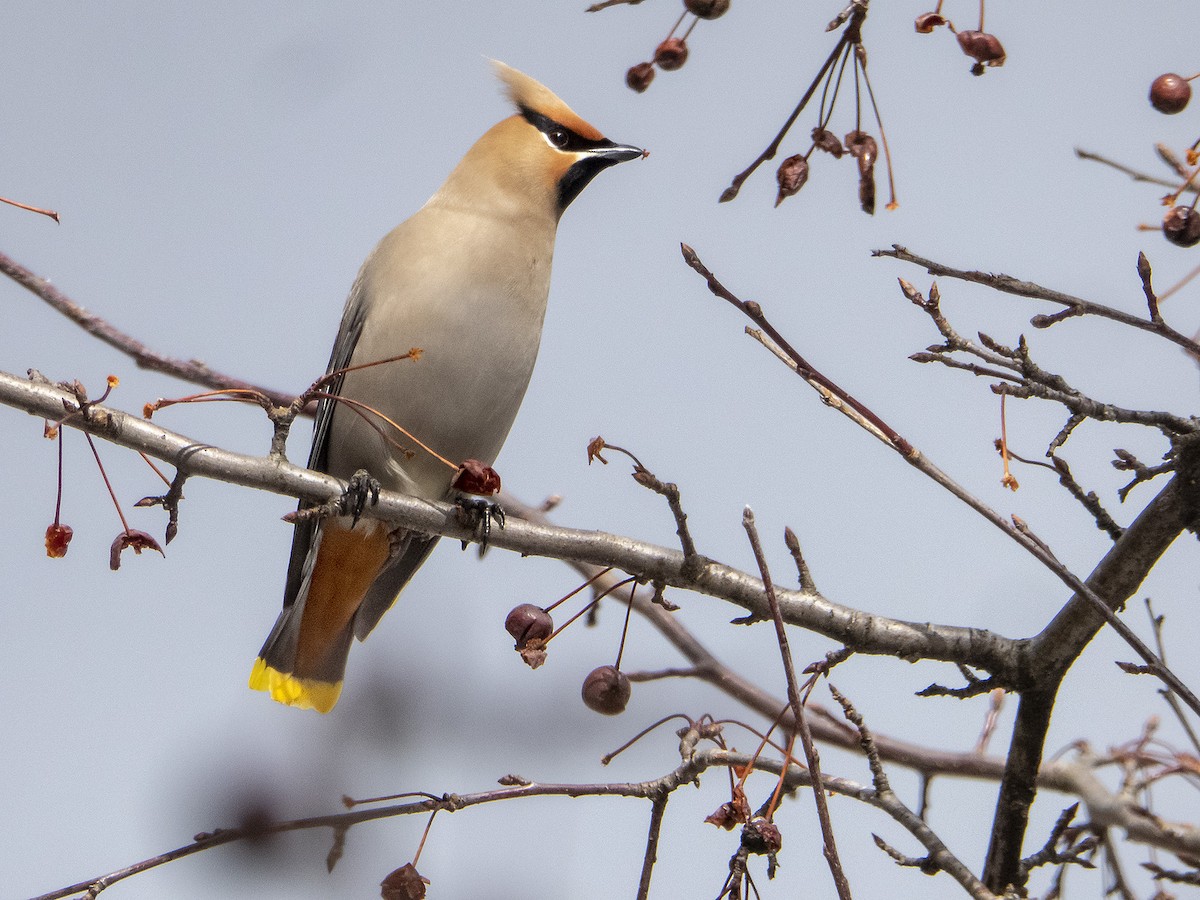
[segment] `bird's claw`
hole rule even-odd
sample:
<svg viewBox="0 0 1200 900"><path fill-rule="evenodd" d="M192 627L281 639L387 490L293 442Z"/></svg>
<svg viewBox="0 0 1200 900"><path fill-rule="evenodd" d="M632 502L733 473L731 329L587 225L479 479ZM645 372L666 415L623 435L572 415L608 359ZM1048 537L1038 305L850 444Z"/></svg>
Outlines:
<svg viewBox="0 0 1200 900"><path fill-rule="evenodd" d="M357 524L368 504L377 505L381 488L380 482L374 478L365 469L359 469L350 479L339 501L342 515L350 515L352 519L352 527Z"/></svg>
<svg viewBox="0 0 1200 900"><path fill-rule="evenodd" d="M458 499L456 505L459 511L459 517L463 524L470 528L479 542L481 558L487 550L493 520L502 530L505 524L505 512L497 502L480 497L463 497ZM464 540L461 547L465 550L469 542Z"/></svg>

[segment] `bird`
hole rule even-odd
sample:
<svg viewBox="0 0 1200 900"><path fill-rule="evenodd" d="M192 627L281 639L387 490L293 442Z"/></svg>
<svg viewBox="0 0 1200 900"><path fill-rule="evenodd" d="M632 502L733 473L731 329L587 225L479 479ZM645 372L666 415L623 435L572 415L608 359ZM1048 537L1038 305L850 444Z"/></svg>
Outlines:
<svg viewBox="0 0 1200 900"><path fill-rule="evenodd" d="M512 67L492 61L515 112L480 137L423 207L385 236L363 262L346 301L316 416L308 467L368 488L380 487L431 500L453 501L459 494L450 486L455 465L471 459L491 467L511 429L533 373L548 299L551 265L559 216L599 172L615 164L648 155L640 148L611 142L541 83ZM248 686L290 706L329 712L339 700L352 638L366 639L439 540L354 514L297 519L281 611L252 668Z"/></svg>

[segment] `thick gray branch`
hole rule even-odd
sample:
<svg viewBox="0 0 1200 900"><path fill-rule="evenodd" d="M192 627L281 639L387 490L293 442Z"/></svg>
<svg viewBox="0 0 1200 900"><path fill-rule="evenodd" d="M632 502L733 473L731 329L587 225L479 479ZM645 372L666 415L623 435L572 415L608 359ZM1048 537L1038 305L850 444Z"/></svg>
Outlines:
<svg viewBox="0 0 1200 900"><path fill-rule="evenodd" d="M493 530L490 545L520 553L615 568L652 580L726 600L765 620L771 616L761 579L708 559L692 560L686 567L683 553L618 535L524 522L513 518L503 530ZM907 660L928 659L958 662L994 673L1003 681L1017 678L1015 642L987 630L893 620L832 603L818 594L784 590L777 592L783 618L789 624L818 632L864 653L896 656ZM154 423L107 406L91 405L86 415L72 414L64 424L168 462L188 474L322 503L339 497L346 485L333 477L294 466L283 458L257 457L227 451L161 428ZM473 534L461 525L452 506L385 491L370 512L372 516L425 533L470 540ZM77 408L73 395L56 386L0 372L0 403L41 417L58 420Z"/></svg>

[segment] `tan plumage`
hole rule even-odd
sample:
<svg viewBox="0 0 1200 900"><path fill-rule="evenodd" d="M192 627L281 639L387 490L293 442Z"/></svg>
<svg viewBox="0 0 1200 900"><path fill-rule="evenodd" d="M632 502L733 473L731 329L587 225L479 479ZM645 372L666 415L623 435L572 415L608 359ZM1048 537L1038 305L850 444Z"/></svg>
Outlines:
<svg viewBox="0 0 1200 900"><path fill-rule="evenodd" d="M451 468L364 409L386 416L453 464L473 457L490 466L499 452L523 398L538 353L558 218L578 193L603 168L644 154L636 148L611 143L539 82L498 62L496 68L518 113L493 126L471 148L424 207L382 239L363 264L351 290L329 366L331 372L396 356L420 346L421 358L346 372L329 390L355 403L321 402L309 466L345 479L364 469L386 488L437 500L450 499ZM354 525L348 517L297 525L282 611L253 668L249 685L284 703L327 711L337 702L352 635L364 639L435 545L436 538L389 529L367 518Z"/></svg>

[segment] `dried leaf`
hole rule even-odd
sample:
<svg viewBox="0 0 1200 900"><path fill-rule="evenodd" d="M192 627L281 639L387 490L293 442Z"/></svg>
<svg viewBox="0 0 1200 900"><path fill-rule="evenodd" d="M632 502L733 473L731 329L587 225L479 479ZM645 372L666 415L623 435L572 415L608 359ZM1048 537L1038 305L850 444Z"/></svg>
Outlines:
<svg viewBox="0 0 1200 900"><path fill-rule="evenodd" d="M914 23L915 29L918 33L926 34L931 33L937 27L942 26L947 24L947 20L940 14L933 12L927 12L917 16Z"/></svg>
<svg viewBox="0 0 1200 900"><path fill-rule="evenodd" d="M601 436L597 436L588 443L587 448L588 463L590 465L593 460L597 460L606 465L609 462L601 456L601 453L607 446L604 440Z"/></svg>
<svg viewBox="0 0 1200 900"><path fill-rule="evenodd" d="M532 669L536 669L543 665L547 657L547 652L545 648L545 641L538 639L532 639L519 648L518 652L524 662Z"/></svg>
<svg viewBox="0 0 1200 900"><path fill-rule="evenodd" d="M744 793L740 787L734 786L732 801L724 803L704 820L706 824L712 824L728 831L733 829L736 825L743 824L749 821L751 813L749 803Z"/></svg>
<svg viewBox="0 0 1200 900"><path fill-rule="evenodd" d="M144 550L154 550L165 556L164 552L156 540L146 532L133 529L129 529L120 533L111 545L110 552L110 568L114 571L119 569L121 562L121 554L124 549L131 547L138 556Z"/></svg>

